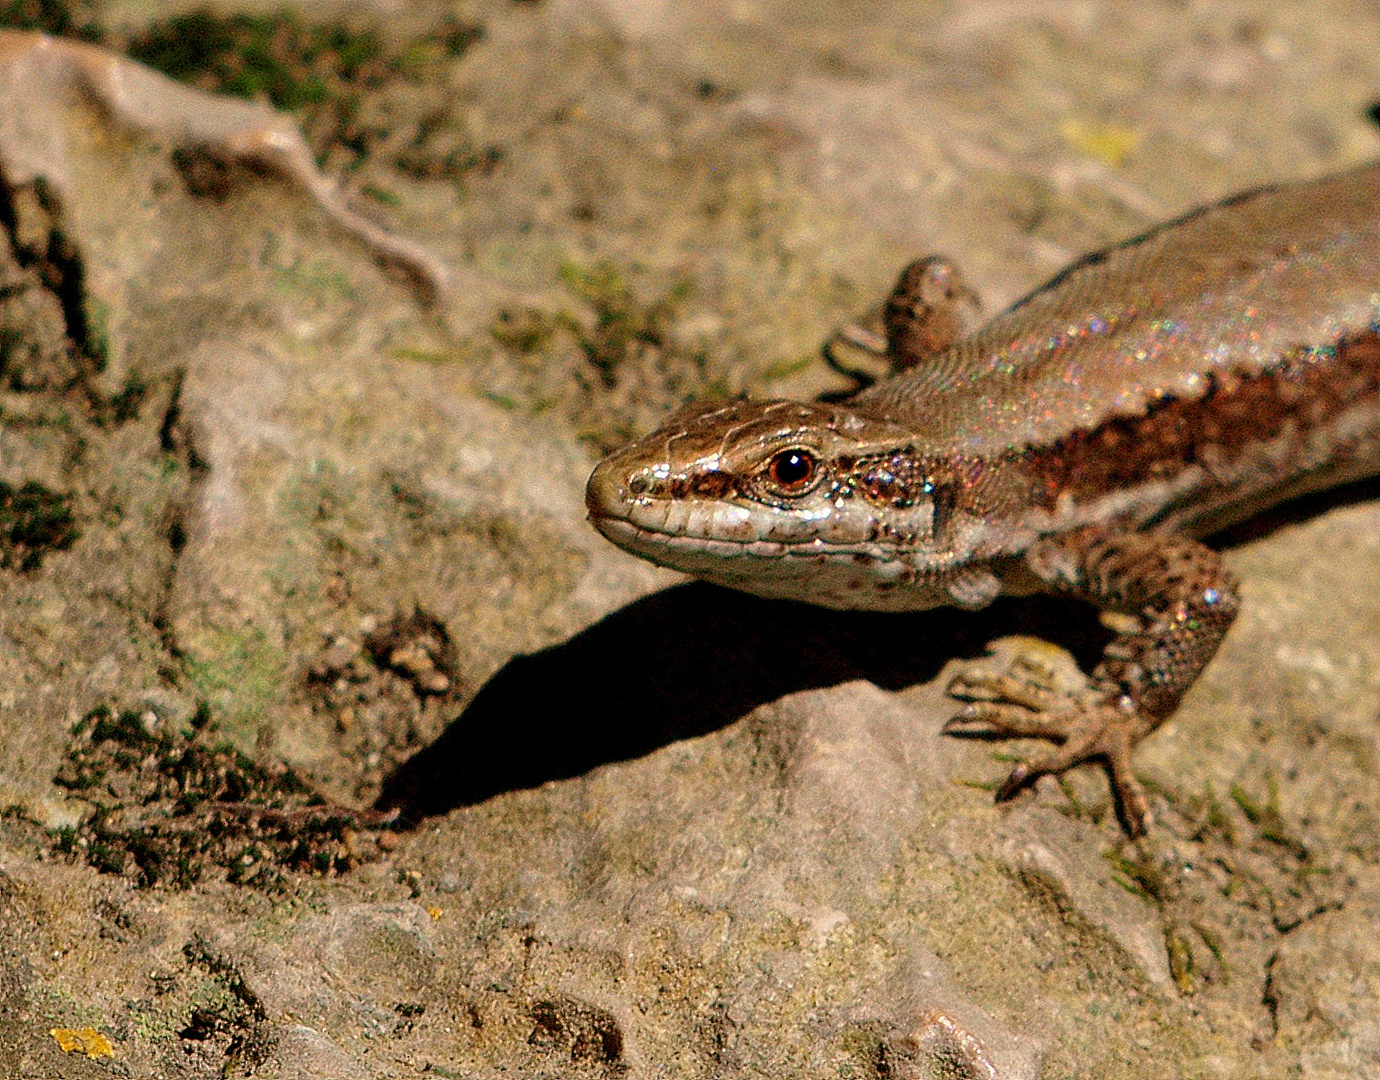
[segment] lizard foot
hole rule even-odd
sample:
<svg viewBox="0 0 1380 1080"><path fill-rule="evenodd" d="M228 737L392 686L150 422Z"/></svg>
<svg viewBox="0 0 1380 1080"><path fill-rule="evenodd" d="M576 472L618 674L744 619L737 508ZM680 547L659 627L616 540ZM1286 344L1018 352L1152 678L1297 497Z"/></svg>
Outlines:
<svg viewBox="0 0 1380 1080"><path fill-rule="evenodd" d="M1084 762L1098 759L1105 764L1126 825L1133 835L1143 834L1150 816L1146 792L1131 772L1131 750L1155 725L1129 698L1080 703L1070 702L1051 688L1009 676L960 676L949 689L952 695L973 700L945 724L944 733L1048 739L1061 745L1019 763L995 794L999 802L1010 798L1043 774L1058 774Z"/></svg>

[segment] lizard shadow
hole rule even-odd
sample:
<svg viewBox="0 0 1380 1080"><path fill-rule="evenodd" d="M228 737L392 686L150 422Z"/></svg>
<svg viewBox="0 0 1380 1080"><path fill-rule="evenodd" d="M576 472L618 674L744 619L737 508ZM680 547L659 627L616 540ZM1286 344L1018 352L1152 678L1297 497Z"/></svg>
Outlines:
<svg viewBox="0 0 1380 1080"><path fill-rule="evenodd" d="M1268 537L1283 529L1315 518L1330 510L1371 502L1380 502L1380 475L1359 480L1301 495L1248 517L1209 536L1204 542L1218 550L1229 549Z"/></svg>
<svg viewBox="0 0 1380 1080"><path fill-rule="evenodd" d="M697 582L675 586L633 602L556 646L508 660L483 686L438 739L398 767L386 781L376 807L396 810L409 823L506 792L579 775L599 765L645 755L670 743L725 728L760 705L795 692L863 678L891 690L934 679L948 660L980 657L989 641L1012 633L1037 636L1068 649L1084 670L1091 670L1111 637L1089 604L1051 597L1004 598L978 613L944 609L901 614L832 611L797 603L763 599ZM1296 498L1212 536L1208 543L1218 549L1240 546L1331 509L1380 498L1380 479L1371 479Z"/></svg>
<svg viewBox="0 0 1380 1080"><path fill-rule="evenodd" d="M899 614L830 611L804 604L763 599L701 583L687 583L635 601L560 644L511 659L488 680L440 737L397 768L385 783L376 807L397 810L402 820L411 823L512 790L576 776L602 764L640 757L670 743L725 728L762 704L795 692L864 678L888 690L934 679L949 659L982 657L987 641L1005 634L1031 633L1065 646L1086 666L1093 664L1110 637L1087 604L1048 597L1004 599L977 613L945 609Z"/></svg>

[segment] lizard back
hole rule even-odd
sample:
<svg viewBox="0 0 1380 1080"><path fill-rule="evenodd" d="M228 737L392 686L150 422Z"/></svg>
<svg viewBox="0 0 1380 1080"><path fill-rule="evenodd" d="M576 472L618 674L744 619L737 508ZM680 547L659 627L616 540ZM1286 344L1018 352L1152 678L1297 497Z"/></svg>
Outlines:
<svg viewBox="0 0 1380 1080"><path fill-rule="evenodd" d="M1138 416L1166 397L1188 402L1207 394L1213 373L1247 375L1270 372L1291 352L1334 346L1342 337L1380 325L1380 163L1309 183L1257 189L1198 210L1117 246L1082 259L937 357L859 394L849 404L861 411L906 425L916 433L917 453L991 455L1048 445L1076 430L1092 430L1110 418Z"/></svg>

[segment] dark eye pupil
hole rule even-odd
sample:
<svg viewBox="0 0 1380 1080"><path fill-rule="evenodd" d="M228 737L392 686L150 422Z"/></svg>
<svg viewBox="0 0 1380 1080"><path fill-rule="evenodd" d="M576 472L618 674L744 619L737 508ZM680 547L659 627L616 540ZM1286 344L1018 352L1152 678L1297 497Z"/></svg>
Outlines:
<svg viewBox="0 0 1380 1080"><path fill-rule="evenodd" d="M815 459L808 453L799 449L788 449L777 454L771 461L769 468L771 479L777 484L786 489L800 488L807 484L813 477L815 469Z"/></svg>

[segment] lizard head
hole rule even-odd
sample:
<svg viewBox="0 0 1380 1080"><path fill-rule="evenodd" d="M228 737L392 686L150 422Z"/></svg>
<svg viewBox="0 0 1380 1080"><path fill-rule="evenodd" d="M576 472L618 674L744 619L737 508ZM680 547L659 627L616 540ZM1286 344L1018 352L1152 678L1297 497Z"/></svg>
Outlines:
<svg viewBox="0 0 1380 1080"><path fill-rule="evenodd" d="M914 449L914 436L900 425L841 406L779 401L740 401L685 410L654 433L604 459L588 481L586 499L591 522L609 540L638 556L710 581L762 595L792 598L833 607L904 610L950 605L979 608L993 599L1001 585L982 559L990 531L979 506L988 471L979 462L927 460Z"/></svg>

